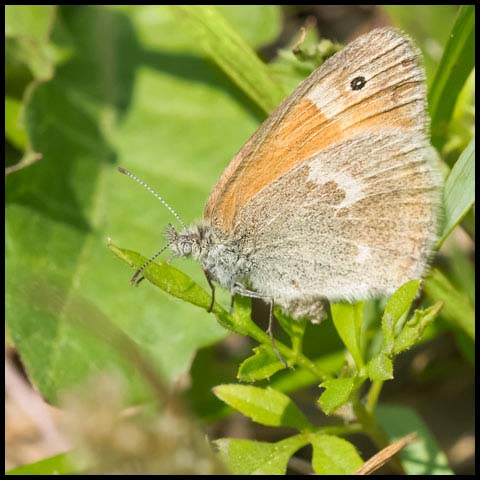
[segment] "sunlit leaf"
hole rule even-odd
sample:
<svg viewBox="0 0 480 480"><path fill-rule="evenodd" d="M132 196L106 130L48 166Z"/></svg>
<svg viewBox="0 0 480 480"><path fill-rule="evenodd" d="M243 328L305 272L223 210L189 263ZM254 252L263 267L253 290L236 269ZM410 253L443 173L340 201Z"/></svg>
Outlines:
<svg viewBox="0 0 480 480"><path fill-rule="evenodd" d="M364 302L360 302L352 305L347 303L339 303L331 305L332 319L336 329L343 342L352 356L359 371L363 365L361 337L363 322L363 314Z"/></svg>
<svg viewBox="0 0 480 480"><path fill-rule="evenodd" d="M307 437L301 435L297 435L274 443L260 442L253 440L236 439L228 438L215 440L214 443L217 447L221 458L233 474L237 474L252 475L257 474L284 475L286 472L287 464L291 456L299 449L308 443Z"/></svg>
<svg viewBox="0 0 480 480"><path fill-rule="evenodd" d="M312 465L314 469L315 473L322 475L344 475L351 474L357 470L364 463L356 449L352 444L344 439L332 435L316 434L311 436L311 442L313 449Z"/></svg>
<svg viewBox="0 0 480 480"><path fill-rule="evenodd" d="M272 349L263 346L253 348L255 354L243 361L239 368L237 377L240 381L247 382L252 382L270 377L276 372L285 368L283 364Z"/></svg>
<svg viewBox="0 0 480 480"><path fill-rule="evenodd" d="M447 42L444 49L443 54L429 92L429 105L432 122L432 142L434 146L439 147L445 142L445 133L453 111L458 96L475 63L475 5L462 5L459 11Z"/></svg>
<svg viewBox="0 0 480 480"><path fill-rule="evenodd" d="M445 221L444 233L438 243L439 248L445 240L464 217L472 206L475 200L475 139L473 139L462 153L452 169L446 181L444 189Z"/></svg>
<svg viewBox="0 0 480 480"><path fill-rule="evenodd" d="M238 87L256 103L264 112L269 113L279 104L285 95L283 88L273 80L268 69L255 53L214 6L174 6L175 10L181 18L189 21L187 31L191 32L194 38L201 43L208 54Z"/></svg>
<svg viewBox="0 0 480 480"><path fill-rule="evenodd" d="M265 388L244 385L228 384L216 386L213 390L216 396L234 408L258 423L271 426L284 426L303 430L309 428L309 423L301 412L288 396L269 387Z"/></svg>
<svg viewBox="0 0 480 480"><path fill-rule="evenodd" d="M414 345L419 342L425 329L436 317L443 306L443 302L437 302L436 304L424 310L416 310L412 316L404 325L401 331L395 339L394 353L397 354L412 347Z"/></svg>
<svg viewBox="0 0 480 480"><path fill-rule="evenodd" d="M321 395L318 401L323 411L327 414L332 413L347 402L356 384L356 378L353 377L349 378L342 378L326 380L319 386L325 388L325 390Z"/></svg>

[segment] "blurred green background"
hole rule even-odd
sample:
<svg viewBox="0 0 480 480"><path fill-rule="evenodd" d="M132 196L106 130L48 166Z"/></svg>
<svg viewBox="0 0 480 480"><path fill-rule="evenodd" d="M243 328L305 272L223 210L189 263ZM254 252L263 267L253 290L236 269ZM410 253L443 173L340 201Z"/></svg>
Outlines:
<svg viewBox="0 0 480 480"><path fill-rule="evenodd" d="M138 289L128 286L132 272L109 251L106 240L149 256L163 246L165 226L174 220L162 205L135 183L117 173L117 165L128 168L160 192L187 223L201 218L208 194L227 164L265 117L265 111L225 71L194 33L181 10L165 6L112 6L106 7L6 6L6 105L6 298L7 346L18 354L30 380L48 401L57 402L58 393L96 371L121 366L130 382L132 401L145 397L144 385L129 362L98 336L97 328L108 321L136 342L169 381L178 382L188 372L200 348L189 377L192 408L204 420L219 416L224 408L208 391L216 382L234 380L236 363L247 355L249 343L234 336L215 347L228 333L216 323L213 316L164 294L145 282ZM412 36L422 50L431 87L458 10L457 5L368 7L328 6L219 6L226 20L268 65L268 71L286 94L314 68L295 59L289 50L298 38L299 29L308 18L315 18L318 25L307 34L306 46L314 44L322 37L345 43L376 26L395 24ZM413 375L425 387L431 380L446 383L455 375L471 376L473 365L474 245L474 214L472 208L444 245L435 263L444 276L438 280L428 297L436 300L445 292L452 296L422 355L408 360L424 365ZM474 72L468 64L468 80L451 101L453 112L435 141L449 170L474 136ZM341 351L341 344L329 323L311 328L310 348L325 355ZM176 259L173 264L206 287L206 282L197 263ZM454 440L470 436L463 426ZM469 470L469 455L457 467ZM227 306L229 297L223 293L220 300ZM470 394L470 382L462 386ZM409 394L396 390L394 396ZM372 303L372 317L378 311ZM439 352L451 352L444 359Z"/></svg>

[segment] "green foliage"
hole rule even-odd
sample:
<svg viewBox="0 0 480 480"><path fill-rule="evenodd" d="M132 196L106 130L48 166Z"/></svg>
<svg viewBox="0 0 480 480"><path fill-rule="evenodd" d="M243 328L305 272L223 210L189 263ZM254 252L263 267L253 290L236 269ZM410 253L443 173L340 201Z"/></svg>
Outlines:
<svg viewBox="0 0 480 480"><path fill-rule="evenodd" d="M288 396L269 387L265 389L257 387L237 384L231 384L229 385L219 385L213 389L216 396L254 421L261 424L271 426L281 426L294 428L301 431L308 430L311 426L295 404L291 400Z"/></svg>
<svg viewBox="0 0 480 480"><path fill-rule="evenodd" d="M404 448L400 454L402 464L406 474L415 475L441 475L453 473L449 467L446 455L439 447L432 434L423 421L413 409L404 406L396 405L379 404L376 410L375 416L391 442L395 441L411 432L417 432L418 440Z"/></svg>
<svg viewBox="0 0 480 480"><path fill-rule="evenodd" d="M69 453L65 453L43 459L39 461L12 469L6 472L6 475L63 475L72 474L78 472L76 466Z"/></svg>
<svg viewBox="0 0 480 480"><path fill-rule="evenodd" d="M445 215L445 223L444 232L439 242L439 247L465 216L473 205L475 200L475 139L473 139L462 153L450 173L445 183L444 193Z"/></svg>
<svg viewBox="0 0 480 480"><path fill-rule="evenodd" d="M278 371L283 369L284 367L283 363L279 360L272 348L271 349L263 345L262 346L254 348L254 355L243 361L239 368L237 377L239 381L248 382L252 382L268 378Z"/></svg>
<svg viewBox="0 0 480 480"><path fill-rule="evenodd" d="M276 6L214 7L171 6L63 7L6 6L6 140L24 159L39 151L43 157L35 165L22 161L6 181L6 305L8 330L32 382L48 400L55 403L62 392L93 373L107 369L120 369L127 382L132 401L143 402L152 398L144 384L145 371L133 360L137 352L171 383L188 371L197 349L219 342L229 331L253 338L258 344L238 368L237 379L242 382L268 381L268 387L222 383L213 388L214 395L230 408L216 407L203 418L218 418L234 409L262 425L292 428L300 432L274 443L235 439L215 440L219 454L233 474L285 474L289 458L308 443L313 448L312 466L316 474L352 474L364 463L353 445L342 437L361 432L368 435L379 449L403 435L416 430L419 440L402 451L400 464L406 473L450 473L446 459L421 419L408 408L376 405L384 381L394 378L394 357L422 342L438 314L444 318L469 352L475 336L471 280L455 283L439 265L422 284L426 299L418 297L419 283L416 279L403 285L390 297L383 311L373 302L331 304L332 324L330 338L324 327L294 321L279 310L274 311L283 331L274 344L290 368L286 369L272 348L270 337L251 320L251 300L236 297L234 313L228 313L226 293L218 291L212 314L207 312L212 297L199 267L182 260L175 260L176 268L163 261L151 264L142 272L146 279L138 288L129 287L129 268L136 269L166 241L158 235L172 219L164 208L116 172L115 165L128 167L162 193L187 222L200 217L205 197L227 163L260 122L298 82L340 47L309 34L300 56L285 50L268 66L253 49L274 41L281 29L280 9ZM445 184L444 201L446 224L439 246L455 229L464 226L470 233L474 192L474 142L471 122L465 123L465 113L472 105L472 85L466 82L473 68L474 6L462 6L453 22L452 6L386 7L393 19L420 42L426 56L434 144L453 166ZM344 416L342 422L327 427L311 424L287 393L316 384L323 389L317 402L324 413ZM71 473L67 456L57 456L9 473ZM437 58L427 47L432 39L443 54ZM114 246L106 237L147 254ZM370 385L365 405L361 396L367 381ZM432 22L417 22L419 11ZM414 298L423 303L410 314ZM453 138L460 129L462 142ZM7 162L15 162L7 150Z"/></svg>
<svg viewBox="0 0 480 480"><path fill-rule="evenodd" d="M273 81L267 67L257 56L242 37L238 35L215 7L209 6L175 6L174 8L187 22L185 28L192 33L215 63L259 106L267 113L271 112L280 102L286 94L279 84Z"/></svg>
<svg viewBox="0 0 480 480"><path fill-rule="evenodd" d="M357 369L360 370L363 366L362 350L361 341L364 302L355 304L352 308L352 305L344 303L338 304L332 304L331 309L333 322L343 342L348 350L351 354L355 362Z"/></svg>
<svg viewBox="0 0 480 480"><path fill-rule="evenodd" d="M451 32L429 92L429 103L432 122L432 144L438 148L442 146L446 138L445 133L449 124L457 99L463 87L475 64L475 5L463 5L460 9Z"/></svg>
<svg viewBox="0 0 480 480"><path fill-rule="evenodd" d="M220 439L213 441L219 450L220 456L233 474L243 474L247 475L262 474L281 475L286 473L287 464L291 456L300 448L304 446L307 442L306 438L301 435L296 435L275 443L260 442L252 440L234 439Z"/></svg>
<svg viewBox="0 0 480 480"><path fill-rule="evenodd" d="M442 315L457 328L462 329L471 339L475 340L475 314L473 306L470 302L467 295L457 289L439 269L433 269L430 273L425 283L425 293L427 297L433 301L442 301L444 304Z"/></svg>
<svg viewBox="0 0 480 480"><path fill-rule="evenodd" d="M315 473L322 475L344 475L353 473L363 464L362 460L354 446L349 442L341 438L330 435L320 434L312 435L313 456L312 463Z"/></svg>
<svg viewBox="0 0 480 480"><path fill-rule="evenodd" d="M327 415L332 413L346 403L349 399L356 385L356 378L351 377L349 378L339 378L327 380L320 384L320 386L326 389L319 398L319 403L322 409Z"/></svg>

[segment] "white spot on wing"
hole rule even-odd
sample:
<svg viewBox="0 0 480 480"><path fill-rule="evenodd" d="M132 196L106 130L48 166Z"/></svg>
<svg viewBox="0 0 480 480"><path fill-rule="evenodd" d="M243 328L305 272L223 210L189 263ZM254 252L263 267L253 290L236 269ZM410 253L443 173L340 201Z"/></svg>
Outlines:
<svg viewBox="0 0 480 480"><path fill-rule="evenodd" d="M326 184L327 182L334 181L338 186L338 188L345 191L345 197L341 203L335 206L335 208L343 208L347 207L363 198L363 188L364 186L362 181L354 178L346 172L331 171L327 171L324 165L323 159L321 158L311 161L309 164L309 173L308 180L312 181L320 185Z"/></svg>
<svg viewBox="0 0 480 480"><path fill-rule="evenodd" d="M358 252L356 259L355 257L356 262L363 264L369 259L371 250L369 246L359 244L358 246L357 244Z"/></svg>

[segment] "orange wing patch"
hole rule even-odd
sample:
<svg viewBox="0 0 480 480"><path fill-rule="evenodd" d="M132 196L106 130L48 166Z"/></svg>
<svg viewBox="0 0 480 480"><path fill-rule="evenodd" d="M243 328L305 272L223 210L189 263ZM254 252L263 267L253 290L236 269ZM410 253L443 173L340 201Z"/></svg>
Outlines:
<svg viewBox="0 0 480 480"><path fill-rule="evenodd" d="M215 227L227 233L233 229L238 211L258 192L300 163L337 142L350 140L353 136L370 131L378 132L384 129L412 130L423 131L426 125L425 114L426 109L424 75L418 64L417 54L407 38L393 30L384 29L362 37L331 58L315 71L290 95L262 125L230 163L211 194L205 209L205 217ZM351 88L351 81L359 75L366 79L365 89L355 90ZM380 44L378 49L371 49L371 41Z"/></svg>
<svg viewBox="0 0 480 480"><path fill-rule="evenodd" d="M232 226L236 211L258 192L266 186L287 172L300 162L326 147L330 142L326 142L317 134L306 144L303 139L312 135L325 120L316 106L309 99L304 99L292 109L277 128L269 133L263 141L254 146L249 143L244 147L230 164L221 180L224 185L234 182L234 188L227 188L219 198L212 194L205 210L205 216L211 220L213 224L227 232ZM340 132L336 126L330 129L331 134L335 134L338 141ZM255 161L248 164L245 160L253 157Z"/></svg>

